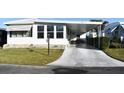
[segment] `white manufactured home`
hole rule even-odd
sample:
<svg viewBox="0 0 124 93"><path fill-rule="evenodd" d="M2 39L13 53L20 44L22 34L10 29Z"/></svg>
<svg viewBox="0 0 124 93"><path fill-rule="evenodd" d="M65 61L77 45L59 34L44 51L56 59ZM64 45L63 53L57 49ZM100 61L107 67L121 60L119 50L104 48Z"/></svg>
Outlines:
<svg viewBox="0 0 124 93"><path fill-rule="evenodd" d="M52 20L48 20L30 19L26 19L24 20L19 20L3 23L6 25L7 37L7 44L3 46L6 47L31 47L29 46L37 47L46 47L48 42L47 43L48 35L49 33L50 37L50 43L52 47L64 47L68 45L69 45L69 40L73 39L74 38L78 35L81 35L86 32L90 30L95 28L96 29L100 31L101 29L102 22L93 22L87 21L89 22L77 21L66 21Z"/></svg>

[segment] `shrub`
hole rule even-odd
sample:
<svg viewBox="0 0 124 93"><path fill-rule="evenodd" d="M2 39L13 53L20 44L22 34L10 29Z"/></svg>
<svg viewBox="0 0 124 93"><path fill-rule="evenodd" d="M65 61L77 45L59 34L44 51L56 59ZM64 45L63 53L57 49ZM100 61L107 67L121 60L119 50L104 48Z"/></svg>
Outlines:
<svg viewBox="0 0 124 93"><path fill-rule="evenodd" d="M98 37L94 38L94 44L96 45L94 45L97 49L98 47L98 38L96 38Z"/></svg>
<svg viewBox="0 0 124 93"><path fill-rule="evenodd" d="M94 39L92 38L87 37L86 40L87 38L87 44L92 45L94 44Z"/></svg>
<svg viewBox="0 0 124 93"><path fill-rule="evenodd" d="M118 37L114 36L112 40L112 42L119 43L120 43L120 39Z"/></svg>
<svg viewBox="0 0 124 93"><path fill-rule="evenodd" d="M103 49L109 48L110 43L110 39L107 37L102 37L100 38L101 42L100 46L101 44L100 49L105 50Z"/></svg>
<svg viewBox="0 0 124 93"><path fill-rule="evenodd" d="M110 42L110 39L106 37L101 37L100 40L100 49L104 49L109 48L110 43L109 45ZM99 38L97 37L95 38L87 38L87 42L88 44L96 47L97 49L98 47L98 42Z"/></svg>
<svg viewBox="0 0 124 93"><path fill-rule="evenodd" d="M119 43L112 42L110 46L108 47L111 48L121 48L121 44Z"/></svg>

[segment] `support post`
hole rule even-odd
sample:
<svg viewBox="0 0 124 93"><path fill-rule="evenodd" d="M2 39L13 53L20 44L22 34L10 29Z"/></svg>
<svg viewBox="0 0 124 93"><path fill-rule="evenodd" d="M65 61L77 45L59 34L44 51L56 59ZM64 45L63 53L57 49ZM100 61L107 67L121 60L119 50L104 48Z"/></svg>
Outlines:
<svg viewBox="0 0 124 93"><path fill-rule="evenodd" d="M50 35L49 33L47 37L48 47L48 55L50 55Z"/></svg>
<svg viewBox="0 0 124 93"><path fill-rule="evenodd" d="M66 31L66 25L64 25L64 34L63 32L64 39L67 39L67 31L66 33L67 29Z"/></svg>
<svg viewBox="0 0 124 93"><path fill-rule="evenodd" d="M56 34L57 36L56 25L54 25L54 26L54 39L58 38L57 37Z"/></svg>
<svg viewBox="0 0 124 93"><path fill-rule="evenodd" d="M101 39L100 41L101 37L101 25L99 25L98 30L98 47L100 50L101 46Z"/></svg>

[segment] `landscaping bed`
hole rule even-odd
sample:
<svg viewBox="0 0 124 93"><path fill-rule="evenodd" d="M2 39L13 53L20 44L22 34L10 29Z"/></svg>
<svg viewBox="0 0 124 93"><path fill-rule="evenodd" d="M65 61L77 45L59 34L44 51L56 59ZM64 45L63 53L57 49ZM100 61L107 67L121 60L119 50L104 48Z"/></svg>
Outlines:
<svg viewBox="0 0 124 93"><path fill-rule="evenodd" d="M50 55L48 55L48 53L47 49L37 48L12 48L8 49L0 49L0 63L9 64L15 64L30 65L45 65L56 60L62 55L63 51L63 49L51 49L50 51Z"/></svg>
<svg viewBox="0 0 124 93"><path fill-rule="evenodd" d="M120 60L124 62L124 48L109 48L104 50L103 50L106 54L116 59Z"/></svg>

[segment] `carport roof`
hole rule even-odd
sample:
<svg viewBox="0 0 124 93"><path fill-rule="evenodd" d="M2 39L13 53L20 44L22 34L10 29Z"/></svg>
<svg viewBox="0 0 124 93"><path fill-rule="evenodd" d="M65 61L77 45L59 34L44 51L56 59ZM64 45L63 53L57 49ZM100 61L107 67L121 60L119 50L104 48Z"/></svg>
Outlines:
<svg viewBox="0 0 124 93"><path fill-rule="evenodd" d="M46 20L32 19L26 19L22 20L19 20L6 22L3 24L8 25L12 25L16 24L14 25L19 24L29 24L42 23L54 23L67 24L89 24L100 25L104 22L98 22L84 21L70 21L56 20Z"/></svg>

